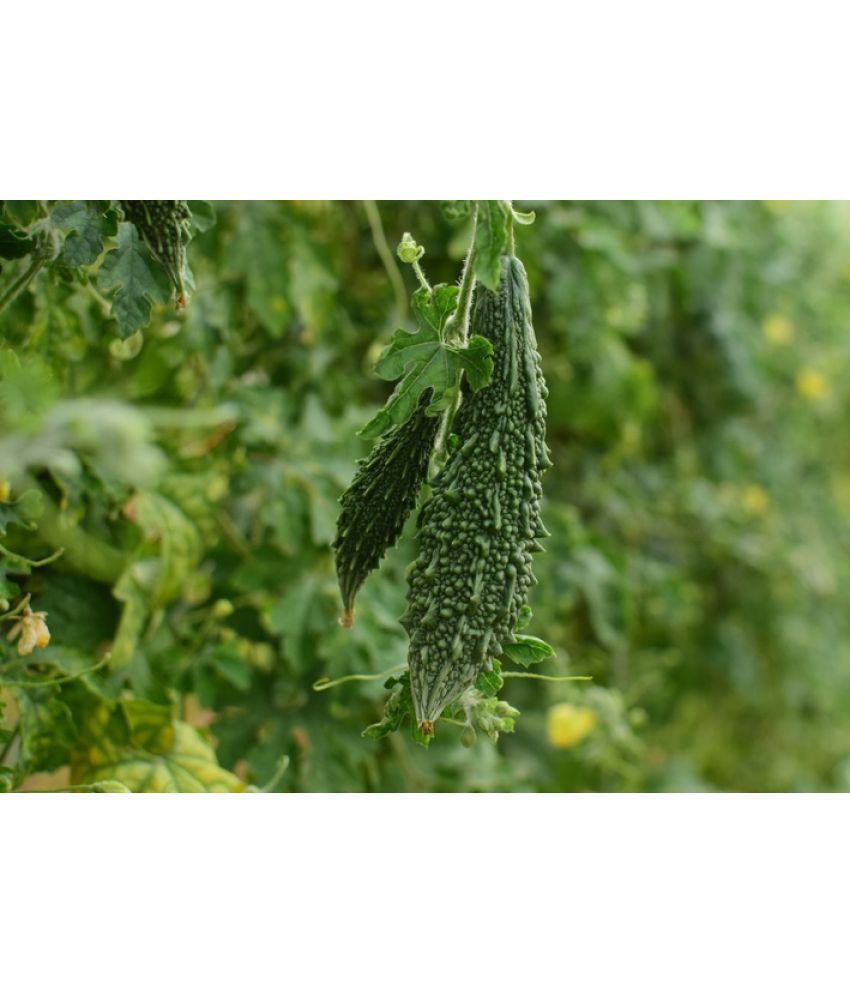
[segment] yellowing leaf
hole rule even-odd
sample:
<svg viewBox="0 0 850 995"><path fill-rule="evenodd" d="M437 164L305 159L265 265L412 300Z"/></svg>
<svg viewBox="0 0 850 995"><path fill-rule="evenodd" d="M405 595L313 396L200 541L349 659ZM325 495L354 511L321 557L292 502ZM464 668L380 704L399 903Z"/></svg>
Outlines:
<svg viewBox="0 0 850 995"><path fill-rule="evenodd" d="M86 740L93 745L72 758L72 781L80 783L115 781L134 792L176 792L185 793L246 791L246 785L237 777L218 765L213 748L194 728L182 722L169 720L168 709L142 702L123 702L114 710L103 704L88 720Z"/></svg>
<svg viewBox="0 0 850 995"><path fill-rule="evenodd" d="M597 719L596 713L591 709L579 707L568 703L562 703L549 708L547 715L547 739L552 746L561 749L567 749L576 745L586 738L596 725Z"/></svg>

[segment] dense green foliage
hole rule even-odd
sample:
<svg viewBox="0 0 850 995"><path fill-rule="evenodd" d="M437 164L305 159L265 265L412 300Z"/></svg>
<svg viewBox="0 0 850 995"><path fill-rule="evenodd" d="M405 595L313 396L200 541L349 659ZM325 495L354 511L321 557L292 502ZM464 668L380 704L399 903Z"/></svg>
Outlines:
<svg viewBox="0 0 850 995"><path fill-rule="evenodd" d="M446 216L435 203L225 202L210 208L190 201L193 237L186 247L195 285L186 309L175 310L168 276L114 202L5 202L0 219L0 603L4 637L0 643L0 784L33 787L32 773L56 771L50 784L101 784L100 790L233 790L273 782L276 790L521 790L846 789L850 787L850 619L847 609L850 472L844 442L850 301L850 219L844 205L740 202L536 203L536 223L516 229L517 254L525 261L548 394L548 436L552 457L541 513L551 534L535 561L534 630L557 650L537 673L591 676L591 682L551 684L505 677L505 694L521 714L511 735L475 740L449 724L425 751L399 731L375 740L360 731L381 721L387 692L380 680L312 690L317 680L391 671L396 704L406 695L405 566L416 557L412 523L359 592L356 625L343 629L332 549L341 495L373 443L356 435L389 394L371 368L399 326L418 329L424 356L476 374L487 354L440 349L431 324L405 312L414 279L382 250L408 230L425 246L430 281L454 284L470 237L468 207L453 201ZM396 424L397 403L371 438Z"/></svg>

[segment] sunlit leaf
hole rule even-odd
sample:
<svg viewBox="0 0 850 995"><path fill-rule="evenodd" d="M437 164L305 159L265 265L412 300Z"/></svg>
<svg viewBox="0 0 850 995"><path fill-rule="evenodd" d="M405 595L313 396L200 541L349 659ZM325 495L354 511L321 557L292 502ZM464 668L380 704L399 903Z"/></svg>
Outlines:
<svg viewBox="0 0 850 995"><path fill-rule="evenodd" d="M235 776L218 765L213 748L196 730L182 722L172 722L164 710L139 702L127 702L112 710L103 705L90 716L85 729L86 741L90 744L84 753L76 753L72 760L72 780L81 783L115 781L134 792L242 792L247 786Z"/></svg>

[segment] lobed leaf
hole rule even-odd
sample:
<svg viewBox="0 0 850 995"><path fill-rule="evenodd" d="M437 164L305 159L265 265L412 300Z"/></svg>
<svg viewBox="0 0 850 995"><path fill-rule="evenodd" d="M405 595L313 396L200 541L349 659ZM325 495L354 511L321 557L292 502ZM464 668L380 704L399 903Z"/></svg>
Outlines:
<svg viewBox="0 0 850 995"><path fill-rule="evenodd" d="M467 347L448 346L443 340L443 330L455 307L459 288L440 285L429 291L421 289L414 294L413 306L419 320L419 327L415 332L397 331L375 365L376 374L387 380L402 378L385 405L358 434L366 438L375 438L387 432L395 425L403 425L412 415L423 392L430 388L433 392L427 413L431 414L447 408L457 389L461 373L465 372L473 390L479 389L488 382L492 369L492 344L482 337L474 336Z"/></svg>
<svg viewBox="0 0 850 995"><path fill-rule="evenodd" d="M117 322L120 338L127 338L136 331L147 326L151 319L152 306L156 303L167 304L171 296L171 287L167 275L156 262L138 234L134 225L123 221L118 226L118 246L109 252L98 270L97 283L100 290L112 298L112 313Z"/></svg>
<svg viewBox="0 0 850 995"><path fill-rule="evenodd" d="M117 216L114 210L108 209L103 212L95 202L83 201L72 201L59 203L51 213L50 220L55 227L67 233L63 243L60 255L61 262L70 267L79 267L93 264L103 251L105 238L117 234Z"/></svg>

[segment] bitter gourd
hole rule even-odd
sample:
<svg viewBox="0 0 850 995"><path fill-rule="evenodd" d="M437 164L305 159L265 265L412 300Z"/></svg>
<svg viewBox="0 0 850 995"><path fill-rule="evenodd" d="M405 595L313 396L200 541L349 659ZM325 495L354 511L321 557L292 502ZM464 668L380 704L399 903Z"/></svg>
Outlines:
<svg viewBox="0 0 850 995"><path fill-rule="evenodd" d="M490 383L475 393L466 389L452 429L458 441L432 485L432 492L418 516L420 552L408 571L408 608L402 620L410 638L409 661L411 692L419 728L429 734L443 709L474 684L477 676L510 640L528 590L535 580L532 570L532 553L543 548L538 541L547 534L540 519L541 473L551 464L545 440L546 390L537 353L526 274L519 259L502 256L498 291L479 289L472 318L472 333L484 336L492 343L494 368Z"/></svg>
<svg viewBox="0 0 850 995"><path fill-rule="evenodd" d="M128 201L119 201L125 218L132 223L156 260L162 267L176 291L176 305L178 309L184 307L186 302L185 278L186 270L186 245L191 237L191 212L186 201L172 200L146 200Z"/></svg>
<svg viewBox="0 0 850 995"><path fill-rule="evenodd" d="M359 589L370 572L376 567L386 551L396 543L426 479L430 457L434 446L439 418L427 416L426 412L432 393L430 389L423 393L414 412L407 422L385 434L364 460L359 461L359 468L352 482L340 499L341 507L334 544L336 566L344 610L341 621L347 626L351 624L354 600Z"/></svg>

